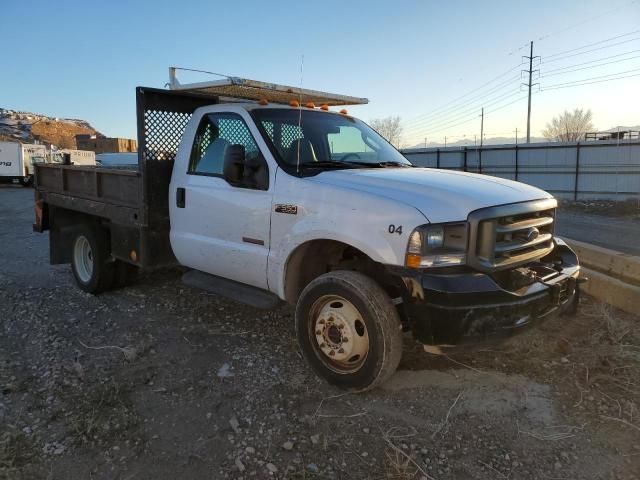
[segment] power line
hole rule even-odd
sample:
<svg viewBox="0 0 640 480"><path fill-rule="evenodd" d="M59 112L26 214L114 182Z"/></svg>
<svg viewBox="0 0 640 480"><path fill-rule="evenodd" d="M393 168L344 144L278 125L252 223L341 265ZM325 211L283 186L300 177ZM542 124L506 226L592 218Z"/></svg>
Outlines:
<svg viewBox="0 0 640 480"><path fill-rule="evenodd" d="M575 68L572 70L568 70L565 72L545 73L540 75L541 78L552 77L558 75L565 75L568 73L578 72L581 70L586 70L592 68L602 67L606 65L611 65L612 63L616 63L625 62L629 60L632 60L636 58L640 58L640 55L636 55L635 57L626 58L621 60L616 60L612 62L601 63L597 65L593 65L586 67Z"/></svg>
<svg viewBox="0 0 640 480"><path fill-rule="evenodd" d="M451 128L467 123L478 118L480 115L474 115L468 118L467 119L453 125L443 126L437 130L430 130L428 134L430 135ZM485 116L500 110L521 100L528 97L526 95L508 103L495 108L494 109L484 113Z"/></svg>
<svg viewBox="0 0 640 480"><path fill-rule="evenodd" d="M476 100L468 104L461 107L463 109L457 112L447 114L442 117L438 117L428 120L416 123L406 127L406 131L429 128L434 123L439 124L448 123L468 114L469 111L475 111L487 104L488 100L490 105L501 100L512 96L521 91L519 87L518 88L509 92L501 94L483 102L480 102Z"/></svg>
<svg viewBox="0 0 640 480"><path fill-rule="evenodd" d="M575 53L573 54L551 59L552 60L542 60L540 64L550 63L568 58L569 58L600 50L605 49L635 41L640 39L640 37L634 38L608 45L603 46L582 52Z"/></svg>
<svg viewBox="0 0 640 480"><path fill-rule="evenodd" d="M589 64L622 56L627 55L634 53L640 52L640 49L638 49L614 55L603 57L589 61L557 68L545 71L548 73L575 67Z"/></svg>
<svg viewBox="0 0 640 480"><path fill-rule="evenodd" d="M635 74L622 76L619 77L596 80L593 80L602 77L594 77L587 79L577 80L573 82L568 82L556 84L551 85L540 89L542 91L553 90L557 89L575 87L579 86L618 80L633 77L640 76L640 72ZM626 72L620 72L616 74L606 75L608 76L617 75L621 75L625 73L631 72L635 72L640 71L640 69L636 69L634 70L630 70Z"/></svg>
<svg viewBox="0 0 640 480"><path fill-rule="evenodd" d="M456 116L440 120L433 124L422 126L420 132L427 131L456 122L463 118L467 117L471 115L477 116L477 112L484 106L490 106L512 97L522 91L518 88L508 94L500 96L494 99L489 103L480 103L464 111L464 113L457 114ZM411 130L415 130L415 128Z"/></svg>
<svg viewBox="0 0 640 480"><path fill-rule="evenodd" d="M581 21L569 26L554 32L541 36L537 41L543 41L552 36L559 34L577 27L584 24L611 14L619 12L623 10L633 4L638 2L638 0L633 0L623 7L615 7L602 13L585 19Z"/></svg>
<svg viewBox="0 0 640 480"><path fill-rule="evenodd" d="M619 63L625 61L632 60L640 57L640 55L632 57L625 59L603 63L595 65L578 68L561 72L552 73L548 74L541 74L540 77L547 77L566 74L587 69L600 67L611 64Z"/></svg>
<svg viewBox="0 0 640 480"><path fill-rule="evenodd" d="M569 53L586 48L608 42L614 40L640 32L640 29L633 31L612 37L602 40L596 42L571 49L560 52L548 56L545 58L550 58Z"/></svg>
<svg viewBox="0 0 640 480"><path fill-rule="evenodd" d="M458 97L436 108L430 112L413 117L408 120L412 120L423 117L428 116L440 111L451 104L456 102L461 99L465 98L470 95L482 89L486 86L489 85L497 80L518 69L521 67L522 63L518 65L511 68L478 87L470 91L465 94Z"/></svg>
<svg viewBox="0 0 640 480"><path fill-rule="evenodd" d="M507 107L513 104L525 99L526 98L528 98L528 95L525 95L513 101L501 106L494 109L490 111L485 113L485 115L488 115Z"/></svg>
<svg viewBox="0 0 640 480"><path fill-rule="evenodd" d="M520 78L520 75L517 75L493 87L480 95L472 97L457 105L453 106L438 112L434 111L424 115L424 118L417 120L404 122L407 128L413 128L419 125L422 125L426 123L430 123L435 119L441 119L443 115L445 117L455 115L460 109L464 109L481 99L483 99L490 95L503 89L514 83L514 81Z"/></svg>

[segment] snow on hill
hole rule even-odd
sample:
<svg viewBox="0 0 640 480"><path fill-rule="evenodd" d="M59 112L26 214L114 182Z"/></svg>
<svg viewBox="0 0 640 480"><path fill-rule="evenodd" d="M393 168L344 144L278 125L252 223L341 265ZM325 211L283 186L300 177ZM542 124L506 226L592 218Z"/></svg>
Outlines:
<svg viewBox="0 0 640 480"><path fill-rule="evenodd" d="M83 120L51 117L35 113L5 109L0 107L0 140L27 143L39 142L49 146L54 145L60 148L76 148L75 135L82 134L101 135L87 122Z"/></svg>

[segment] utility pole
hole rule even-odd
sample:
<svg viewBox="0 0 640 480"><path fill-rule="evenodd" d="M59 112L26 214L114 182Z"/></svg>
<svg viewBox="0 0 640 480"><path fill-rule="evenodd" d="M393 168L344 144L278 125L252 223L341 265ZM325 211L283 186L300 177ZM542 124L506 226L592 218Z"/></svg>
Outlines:
<svg viewBox="0 0 640 480"><path fill-rule="evenodd" d="M523 85L528 86L528 101L527 124L527 143L530 143L530 127L531 109L532 87L534 85L532 82L532 77L534 72L533 67L533 62L534 58L540 58L533 56L533 41L530 42L530 54L527 58L527 56L522 57L529 60L529 69L523 71L528 73L528 83Z"/></svg>
<svg viewBox="0 0 640 480"><path fill-rule="evenodd" d="M424 138L424 144L426 150L427 147L427 137Z"/></svg>
<svg viewBox="0 0 640 480"><path fill-rule="evenodd" d="M518 128L516 128L515 131L515 143L517 146L518 142Z"/></svg>
<svg viewBox="0 0 640 480"><path fill-rule="evenodd" d="M480 146L481 148L483 145L483 138L484 134L483 133L484 115L484 109L482 106L481 113L481 121Z"/></svg>
<svg viewBox="0 0 640 480"><path fill-rule="evenodd" d="M445 135L444 140L444 146L446 149L447 143L447 138Z"/></svg>

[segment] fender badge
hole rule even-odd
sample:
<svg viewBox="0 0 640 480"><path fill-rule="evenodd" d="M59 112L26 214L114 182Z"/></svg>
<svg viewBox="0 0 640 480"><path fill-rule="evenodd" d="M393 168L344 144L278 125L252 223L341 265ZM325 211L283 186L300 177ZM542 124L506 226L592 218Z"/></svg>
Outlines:
<svg viewBox="0 0 640 480"><path fill-rule="evenodd" d="M296 205L284 204L276 204L275 207L275 212L278 213L288 214L293 215L297 215L297 207Z"/></svg>

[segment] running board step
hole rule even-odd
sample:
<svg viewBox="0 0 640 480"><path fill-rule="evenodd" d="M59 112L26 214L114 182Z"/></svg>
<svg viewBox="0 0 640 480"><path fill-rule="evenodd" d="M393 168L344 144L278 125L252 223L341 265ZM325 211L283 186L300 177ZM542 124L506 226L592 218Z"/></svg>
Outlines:
<svg viewBox="0 0 640 480"><path fill-rule="evenodd" d="M278 306L282 301L275 295L267 291L231 280L209 274L195 270L190 270L182 276L182 282L186 285L195 288L201 289L260 309L272 309Z"/></svg>

